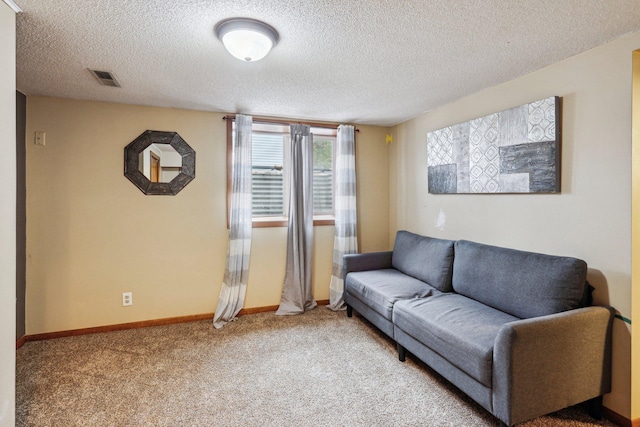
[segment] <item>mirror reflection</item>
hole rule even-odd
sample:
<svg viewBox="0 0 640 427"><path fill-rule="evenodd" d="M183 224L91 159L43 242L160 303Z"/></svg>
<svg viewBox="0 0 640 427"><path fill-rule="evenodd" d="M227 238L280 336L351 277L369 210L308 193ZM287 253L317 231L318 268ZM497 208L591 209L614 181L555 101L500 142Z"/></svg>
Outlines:
<svg viewBox="0 0 640 427"><path fill-rule="evenodd" d="M139 159L138 166L141 173L152 183L169 183L182 172L182 156L170 144L158 143L153 143L144 150L139 153Z"/></svg>

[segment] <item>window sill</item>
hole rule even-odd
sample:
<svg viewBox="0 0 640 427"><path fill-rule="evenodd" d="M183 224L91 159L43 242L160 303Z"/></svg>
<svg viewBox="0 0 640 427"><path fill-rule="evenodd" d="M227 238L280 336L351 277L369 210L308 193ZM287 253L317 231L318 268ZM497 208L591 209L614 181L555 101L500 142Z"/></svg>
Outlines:
<svg viewBox="0 0 640 427"><path fill-rule="evenodd" d="M252 219L252 227L255 228L280 227L287 227L288 222L286 217L257 217ZM335 224L334 215L319 215L314 217L313 226L331 226Z"/></svg>

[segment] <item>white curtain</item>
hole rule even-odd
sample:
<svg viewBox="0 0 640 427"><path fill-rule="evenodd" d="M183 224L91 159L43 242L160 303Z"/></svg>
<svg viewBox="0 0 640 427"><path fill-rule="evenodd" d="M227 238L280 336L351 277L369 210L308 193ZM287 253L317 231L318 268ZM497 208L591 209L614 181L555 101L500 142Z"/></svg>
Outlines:
<svg viewBox="0 0 640 427"><path fill-rule="evenodd" d="M252 162L251 158L252 128L252 116L236 115L236 132L232 148L232 172L231 201L229 223L229 240L224 277L218 303L214 316L213 323L216 328L220 328L229 322L235 320L238 313L243 307L246 291L250 256L252 223Z"/></svg>
<svg viewBox="0 0 640 427"><path fill-rule="evenodd" d="M357 234L356 181L355 158L355 140L354 127L349 125L340 125L338 129L336 145L335 190L335 230L332 274L330 284L330 303L327 307L336 311L345 308L343 297L343 255L358 253Z"/></svg>
<svg viewBox="0 0 640 427"><path fill-rule="evenodd" d="M313 136L310 131L310 126L304 125L291 125L288 149L289 168L287 172L289 177L288 196L288 226L286 270L280 304L276 314L281 315L299 314L314 308L317 304L312 295L312 261L313 227Z"/></svg>

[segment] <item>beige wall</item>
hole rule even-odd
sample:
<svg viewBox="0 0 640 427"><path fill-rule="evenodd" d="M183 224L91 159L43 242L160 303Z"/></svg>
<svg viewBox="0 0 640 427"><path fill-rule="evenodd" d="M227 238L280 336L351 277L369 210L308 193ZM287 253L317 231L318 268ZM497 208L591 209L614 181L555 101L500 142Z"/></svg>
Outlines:
<svg viewBox="0 0 640 427"><path fill-rule="evenodd" d="M0 253L0 399L0 426L13 426L15 418L15 366L16 300L16 156L16 103L15 92L16 88L15 61L15 12L4 3L0 1L0 77L0 148L0 183Z"/></svg>
<svg viewBox="0 0 640 427"><path fill-rule="evenodd" d="M633 152L632 159L633 163L632 206L632 319L640 319L640 193L640 50L633 53L633 114L632 125ZM632 327L632 359L631 374L632 387L631 391L632 403L632 419L640 419L640 330Z"/></svg>
<svg viewBox="0 0 640 427"><path fill-rule="evenodd" d="M597 303L611 303L624 317L631 318L631 101L632 51L640 47L639 32L496 87L491 88L413 119L393 129L394 141L391 153L391 203L390 236L399 228L442 238L474 240L485 243L553 254L575 256L586 260L590 266L589 279L596 288L594 296ZM563 101L562 164L562 194L556 195L429 195L427 190L426 137L429 131L554 95L561 96ZM628 418L631 413L630 384L630 326L616 319L614 329L613 392L605 397L605 405ZM441 211L446 218L444 230L436 228L435 221ZM638 415L640 399L635 398L634 415Z"/></svg>
<svg viewBox="0 0 640 427"><path fill-rule="evenodd" d="M27 333L32 334L212 312L216 306L224 271L228 234L226 226L226 128L222 114L39 97L27 97ZM123 176L123 148L146 129L178 132L196 152L196 178L176 196L146 196ZM363 126L357 137L358 173L361 209L361 246L364 251L383 250L388 247L388 148L385 144L386 128ZM250 271L245 308L271 306L279 303L286 256L286 228L256 228L253 235ZM315 227L314 294L317 299L328 299L334 228L330 226ZM34 131L46 131L46 146L35 146L33 142ZM133 291L133 306L121 307L121 292Z"/></svg>

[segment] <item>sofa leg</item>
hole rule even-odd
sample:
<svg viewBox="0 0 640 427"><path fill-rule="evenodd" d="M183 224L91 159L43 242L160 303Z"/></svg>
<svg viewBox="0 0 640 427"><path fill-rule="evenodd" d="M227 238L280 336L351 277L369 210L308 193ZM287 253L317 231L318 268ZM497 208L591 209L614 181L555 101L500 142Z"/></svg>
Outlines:
<svg viewBox="0 0 640 427"><path fill-rule="evenodd" d="M597 420L601 420L603 415L603 410L602 412L603 404L603 396L598 396L598 397L588 400L587 403L588 412L591 417Z"/></svg>
<svg viewBox="0 0 640 427"><path fill-rule="evenodd" d="M351 318L353 314L353 309L350 305L346 305L346 309L347 317Z"/></svg>
<svg viewBox="0 0 640 427"><path fill-rule="evenodd" d="M397 342L397 347L398 357L399 361L404 362L406 359L406 351L404 347L398 343Z"/></svg>

